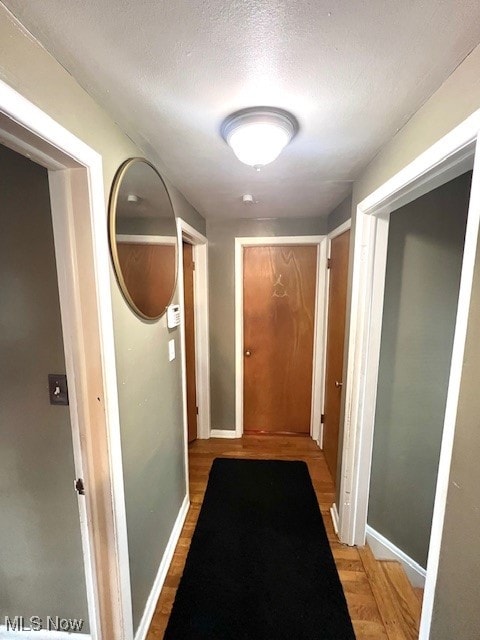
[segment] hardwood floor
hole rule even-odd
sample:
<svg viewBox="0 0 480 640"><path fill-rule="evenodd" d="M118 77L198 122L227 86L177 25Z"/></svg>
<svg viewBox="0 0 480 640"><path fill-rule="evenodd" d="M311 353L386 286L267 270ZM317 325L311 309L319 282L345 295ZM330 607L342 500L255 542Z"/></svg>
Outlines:
<svg viewBox="0 0 480 640"><path fill-rule="evenodd" d="M241 439L231 440L221 439L197 440L189 448L190 474L190 494L191 506L160 596L146 640L162 640L168 620L204 495L212 461L216 457L295 459L305 461L308 465L345 595L355 631L357 640L413 640L417 638L421 604L420 599L410 586L400 566L395 563L381 563L376 561L368 547L361 549L340 544L334 532L329 510L334 500L334 486L323 453L309 437L269 436L245 436Z"/></svg>

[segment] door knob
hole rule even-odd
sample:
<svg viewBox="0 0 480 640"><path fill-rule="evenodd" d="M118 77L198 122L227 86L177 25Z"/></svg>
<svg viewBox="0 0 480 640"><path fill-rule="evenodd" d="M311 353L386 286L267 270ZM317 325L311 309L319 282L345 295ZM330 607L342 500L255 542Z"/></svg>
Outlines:
<svg viewBox="0 0 480 640"><path fill-rule="evenodd" d="M335 381L335 387L337 388L341 388L343 386L343 382L337 381Z"/></svg>
<svg viewBox="0 0 480 640"><path fill-rule="evenodd" d="M251 355L251 351L250 350L246 350L245 352L245 356L248 357L252 356Z"/></svg>

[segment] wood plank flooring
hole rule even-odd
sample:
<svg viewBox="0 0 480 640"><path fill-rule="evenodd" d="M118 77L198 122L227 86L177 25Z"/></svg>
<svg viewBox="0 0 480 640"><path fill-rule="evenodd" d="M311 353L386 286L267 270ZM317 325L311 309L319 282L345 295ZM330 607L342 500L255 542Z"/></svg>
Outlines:
<svg viewBox="0 0 480 640"><path fill-rule="evenodd" d="M327 531L330 543L347 601L357 640L413 640L418 638L418 626L420 614L420 599L411 588L400 566L395 563L378 563L368 548L349 547L339 543L334 531L329 511L331 505L334 501L334 486L322 452L309 437L269 436L245 436L241 439L231 440L221 439L197 440L190 447L189 453L190 469L190 494L191 506L153 617L147 640L159 640L163 637L182 572L204 495L211 465L215 457L227 457L265 459L271 458L304 460L308 465ZM396 565L387 567L382 565Z"/></svg>

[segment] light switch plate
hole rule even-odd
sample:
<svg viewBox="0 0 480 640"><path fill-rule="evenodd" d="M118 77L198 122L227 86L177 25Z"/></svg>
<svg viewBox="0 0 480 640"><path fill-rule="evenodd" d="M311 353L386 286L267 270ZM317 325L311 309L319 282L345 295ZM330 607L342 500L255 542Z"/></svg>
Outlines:
<svg viewBox="0 0 480 640"><path fill-rule="evenodd" d="M174 339L170 339L168 345L169 361L173 361L175 358L175 341Z"/></svg>
<svg viewBox="0 0 480 640"><path fill-rule="evenodd" d="M48 374L49 396L50 404L55 405L69 405L68 395L67 378L65 374Z"/></svg>

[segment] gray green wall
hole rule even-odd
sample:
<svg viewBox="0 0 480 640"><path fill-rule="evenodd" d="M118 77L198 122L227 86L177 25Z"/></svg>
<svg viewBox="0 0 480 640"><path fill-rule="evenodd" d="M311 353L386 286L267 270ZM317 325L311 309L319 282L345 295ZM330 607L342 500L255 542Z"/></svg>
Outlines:
<svg viewBox="0 0 480 640"><path fill-rule="evenodd" d="M179 329L167 330L165 316L154 323L139 319L128 307L112 275L113 312L124 480L134 627L138 627L176 518L186 493L183 445L183 412L181 378L181 346ZM205 231L205 222L182 196L169 185L175 212L200 231ZM168 362L168 340L175 339L176 360ZM178 302L178 290L172 302Z"/></svg>
<svg viewBox="0 0 480 640"><path fill-rule="evenodd" d="M165 180L168 188L174 210L177 218L181 218L186 222L192 226L203 235L206 235L206 221L186 199L168 180Z"/></svg>
<svg viewBox="0 0 480 640"><path fill-rule="evenodd" d="M426 567L452 352L471 179L471 171L392 213L390 219L384 303L368 518L369 524L422 566Z"/></svg>
<svg viewBox="0 0 480 640"><path fill-rule="evenodd" d="M235 237L315 235L324 235L327 231L327 220L319 218L291 219L272 218L261 219L207 220L207 235L209 243L209 297L211 376L211 423L213 429L235 430L235 290L234 283Z"/></svg>
<svg viewBox="0 0 480 640"><path fill-rule="evenodd" d="M142 321L128 307L112 274L113 311L124 479L134 630L138 627L176 518L186 493L183 440L183 408L181 378L181 348L179 328L167 330L166 316L155 322ZM205 221L167 181L176 216L181 217L200 232L205 233ZM168 342L171 338L175 340L176 360L168 362ZM179 302L177 290L171 303Z"/></svg>
<svg viewBox="0 0 480 640"><path fill-rule="evenodd" d="M480 636L479 596L480 572L479 534L480 530L480 498L478 489L480 485L480 395L479 391L480 369L480 246L477 251L473 290L467 336L454 443L445 521L434 606L431 640L477 640Z"/></svg>
<svg viewBox="0 0 480 640"><path fill-rule="evenodd" d="M341 202L328 216L327 229L329 233L336 229L345 222L351 218L352 206L352 196L351 194Z"/></svg>
<svg viewBox="0 0 480 640"><path fill-rule="evenodd" d="M65 365L47 171L24 157L0 145L0 374L0 627L8 617L38 615L45 619L49 615L85 620L84 632L89 631L86 592L77 498L73 486L75 475L69 407L49 405L48 373L65 373Z"/></svg>
<svg viewBox="0 0 480 640"><path fill-rule="evenodd" d="M448 498L444 527L444 536L439 567L439 577L435 597L431 640L472 640L479 636L478 609L478 585L480 581L479 541L480 509L478 493L480 444L478 381L480 377L480 339L478 318L480 314L480 260L477 256L472 303L469 312L469 330L461 383L459 404L454 443L454 452L450 473ZM356 206L368 195L480 107L480 45L464 60L438 90L379 153L354 184L352 208L354 230Z"/></svg>
<svg viewBox="0 0 480 640"><path fill-rule="evenodd" d="M163 320L153 323L147 323L137 318L128 308L111 271L111 277L121 425L121 433L125 470L125 484L128 536L132 582L134 621L138 623L185 493L185 476L180 455L183 432L180 390L180 344L177 330L170 334ZM102 157L106 202L116 170L128 157L145 155L118 127L107 113L83 90L69 73L18 24L0 3L0 78L99 153ZM204 220L175 188L168 184L176 213L201 231L205 231ZM176 339L177 359L169 365L167 361L167 342L172 335ZM106 486L102 500L107 509L111 499ZM149 155L151 161L161 167L160 159ZM101 575L107 587L110 575ZM108 220L105 207L105 225ZM109 637L115 637L113 629Z"/></svg>
<svg viewBox="0 0 480 640"><path fill-rule="evenodd" d="M137 628L154 581L174 523L186 492L184 465L180 357L181 351L179 328L169 331L166 327L165 316L158 321L152 323L140 321L130 310L122 299L119 305L118 294L114 308L115 336L124 476L134 627ZM177 357L173 362L168 362L168 340L174 338ZM138 337L137 326L142 322L142 335Z"/></svg>

